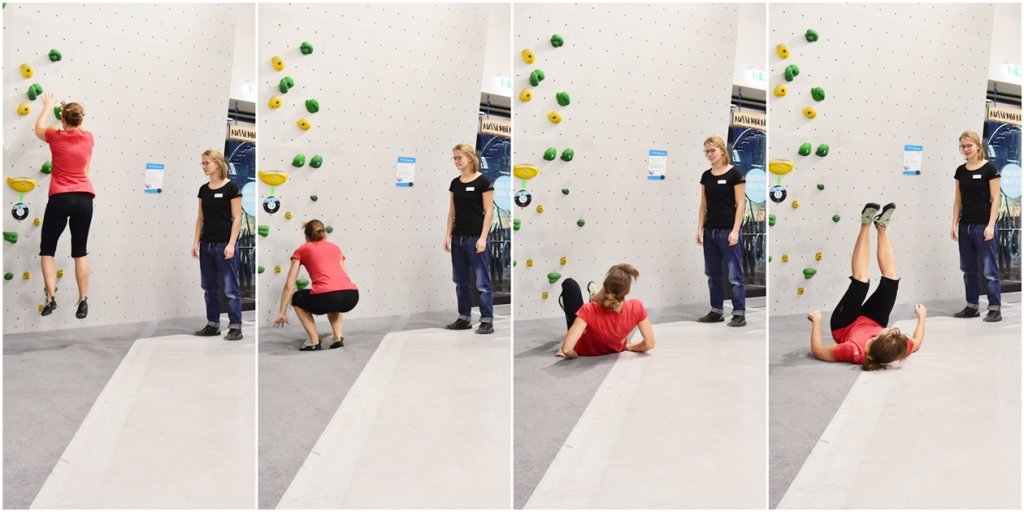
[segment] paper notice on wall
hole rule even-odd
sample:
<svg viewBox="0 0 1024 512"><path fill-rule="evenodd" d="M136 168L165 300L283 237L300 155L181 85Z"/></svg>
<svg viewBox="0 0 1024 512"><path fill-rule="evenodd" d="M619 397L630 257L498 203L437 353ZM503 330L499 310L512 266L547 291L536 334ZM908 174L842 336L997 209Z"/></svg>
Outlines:
<svg viewBox="0 0 1024 512"><path fill-rule="evenodd" d="M153 194L161 193L163 188L164 168L165 168L164 164L156 163L147 163L146 165L144 187L144 193Z"/></svg>
<svg viewBox="0 0 1024 512"><path fill-rule="evenodd" d="M905 145L904 152L904 161L902 173L904 175L916 176L921 174L923 155L923 146L913 145Z"/></svg>
<svg viewBox="0 0 1024 512"><path fill-rule="evenodd" d="M665 180L667 169L667 156L668 152L665 150L661 150L651 149L649 152L649 161L647 173L647 179L652 180Z"/></svg>
<svg viewBox="0 0 1024 512"><path fill-rule="evenodd" d="M397 162L396 186L401 187L412 187L414 182L415 174L415 165L416 159L412 157L405 157L399 156Z"/></svg>

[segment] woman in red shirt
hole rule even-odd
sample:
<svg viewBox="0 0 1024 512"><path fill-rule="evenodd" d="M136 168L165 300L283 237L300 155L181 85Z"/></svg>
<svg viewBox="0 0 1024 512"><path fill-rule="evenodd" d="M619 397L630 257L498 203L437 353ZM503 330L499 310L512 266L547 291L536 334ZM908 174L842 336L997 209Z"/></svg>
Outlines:
<svg viewBox="0 0 1024 512"><path fill-rule="evenodd" d="M917 326L911 339L895 328L887 329L890 314L894 306L898 290L899 274L892 245L887 230L895 211L895 204L891 203L880 208L878 204L869 203L862 209L860 229L852 255L850 286L833 312L830 321L830 328L837 344L826 346L821 344L821 312L816 310L808 313L808 320L812 323L811 340L811 351L816 358L830 362L848 362L861 365L864 371L885 369L889 363L901 361L920 348L923 342L927 309L921 304L916 304ZM878 289L865 301L869 288L870 232L872 223L877 227L877 259L882 276Z"/></svg>
<svg viewBox="0 0 1024 512"><path fill-rule="evenodd" d="M566 317L568 331L556 356L571 359L579 355L594 356L621 352L625 350L637 352L646 352L654 348L655 342L653 330L644 307L638 299L626 299L633 281L640 274L634 266L622 263L614 266L608 271L601 289L584 305L579 285L571 278L564 279L562 286L563 290L560 298ZM637 326L644 340L627 346L627 336Z"/></svg>
<svg viewBox="0 0 1024 512"><path fill-rule="evenodd" d="M280 328L288 323L286 314L289 299L309 339L299 349L304 351L321 350L321 344L313 315L327 315L332 329L333 338L329 349L343 347L342 314L352 310L358 302L359 297L357 288L347 275L344 262L345 256L338 246L326 240L326 229L320 220L314 219L303 225L306 242L293 253L289 272L282 292L279 314L272 324ZM311 288L297 291L292 294L300 268L304 264L312 282Z"/></svg>
<svg viewBox="0 0 1024 512"><path fill-rule="evenodd" d="M52 167L47 204L42 225L40 248L41 266L46 294L46 302L41 311L42 316L50 315L57 307L55 297L57 272L54 258L58 241L66 226L70 225L71 239L71 255L75 263L76 280L79 293L76 314L76 318L83 319L88 315L87 295L89 280L89 265L87 257L87 241L93 213L93 202L95 192L89 178L89 169L93 146L93 135L81 127L85 111L79 103L62 104L61 117L61 127L46 124L47 117L56 104L55 96L51 91L42 95L42 109L34 128L35 135L50 145Z"/></svg>

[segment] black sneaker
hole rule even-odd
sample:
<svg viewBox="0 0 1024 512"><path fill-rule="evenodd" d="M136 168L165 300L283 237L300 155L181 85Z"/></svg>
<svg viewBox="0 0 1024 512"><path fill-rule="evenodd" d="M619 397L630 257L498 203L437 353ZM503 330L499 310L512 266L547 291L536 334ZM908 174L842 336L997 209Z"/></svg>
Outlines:
<svg viewBox="0 0 1024 512"><path fill-rule="evenodd" d="M241 329L229 329L228 334L223 339L230 341L235 341L243 339L243 337Z"/></svg>
<svg viewBox="0 0 1024 512"><path fill-rule="evenodd" d="M341 339L333 341L329 347L330 349L334 349L344 347L344 337L341 338Z"/></svg>
<svg viewBox="0 0 1024 512"><path fill-rule="evenodd" d="M481 322L478 328L475 332L478 334L493 334L494 331L492 322Z"/></svg>
<svg viewBox="0 0 1024 512"><path fill-rule="evenodd" d="M985 322L998 322L1002 320L1000 311L996 310L989 310L987 314L983 320Z"/></svg>
<svg viewBox="0 0 1024 512"><path fill-rule="evenodd" d="M724 321L724 317L722 313L712 311L703 317L698 318L698 322L705 323L713 323L720 322Z"/></svg>
<svg viewBox="0 0 1024 512"><path fill-rule="evenodd" d="M953 317L958 318L974 318L980 316L979 310L968 306L956 313L954 313Z"/></svg>
<svg viewBox="0 0 1024 512"><path fill-rule="evenodd" d="M458 318L454 323L448 324L445 328L449 330L463 330L470 329L472 326L471 322L461 318Z"/></svg>
<svg viewBox="0 0 1024 512"><path fill-rule="evenodd" d="M80 300L77 306L76 318L83 319L87 317L88 313L88 307L87 298Z"/></svg>
<svg viewBox="0 0 1024 512"><path fill-rule="evenodd" d="M876 226L884 228L888 227L892 220L896 207L895 203L889 203L883 207L880 214L875 218L874 222Z"/></svg>
<svg viewBox="0 0 1024 512"><path fill-rule="evenodd" d="M47 316L51 314L57 308L57 304L54 297L48 303L44 305L40 312L41 316Z"/></svg>
<svg viewBox="0 0 1024 512"><path fill-rule="evenodd" d="M194 336L204 336L204 337L220 335L220 331L218 327L210 326L212 325L207 324L204 328L198 331L194 332Z"/></svg>
<svg viewBox="0 0 1024 512"><path fill-rule="evenodd" d="M734 315L728 324L729 327L742 327L746 325L745 316Z"/></svg>
<svg viewBox="0 0 1024 512"><path fill-rule="evenodd" d="M301 351L313 351L322 349L319 339L315 344L312 340L308 340L298 349Z"/></svg>
<svg viewBox="0 0 1024 512"><path fill-rule="evenodd" d="M867 203L862 210L861 223L867 225L868 225L874 222L879 213L880 206L876 203Z"/></svg>

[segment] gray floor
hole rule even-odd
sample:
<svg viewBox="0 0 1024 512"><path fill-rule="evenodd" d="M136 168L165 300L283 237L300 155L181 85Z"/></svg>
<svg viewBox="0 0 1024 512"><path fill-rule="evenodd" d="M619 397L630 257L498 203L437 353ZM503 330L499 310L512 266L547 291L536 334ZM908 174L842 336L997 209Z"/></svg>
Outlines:
<svg viewBox="0 0 1024 512"><path fill-rule="evenodd" d="M259 508L266 509L275 508L284 493L362 370L387 333L442 326L454 320L451 312L434 313L349 320L345 320L345 348L302 353L298 350L306 336L296 322L282 329L260 326L259 369ZM498 322L507 321L511 306L499 305L494 307ZM326 337L330 331L326 322L321 322L321 334ZM329 475L324 475L324 485L329 485ZM488 336L481 336L483 342Z"/></svg>
<svg viewBox="0 0 1024 512"><path fill-rule="evenodd" d="M769 507L776 507L849 392L861 371L858 366L846 364L838 365L815 360L809 353L809 325L805 315L771 316L769 328ZM929 316L950 316L964 306L961 299L928 302ZM1020 323L1020 292L1003 294L1004 303L1016 305L1004 311L1004 322ZM897 304L891 315L892 322L914 318L913 304ZM822 332L823 341L831 342L830 333ZM963 320L986 325L979 319ZM822 311L823 317L828 318L832 311ZM979 337L985 332L979 328Z"/></svg>
<svg viewBox="0 0 1024 512"><path fill-rule="evenodd" d="M523 508L610 370L615 361L608 357L583 357L570 361L560 360L553 355L566 330L564 317L514 322L514 508ZM650 308L649 317L653 323L693 320L707 313L706 303L663 308ZM749 307L764 310L765 298L748 298ZM721 323L723 336L727 336L730 328ZM763 319L752 319L748 322L760 322L763 328Z"/></svg>
<svg viewBox="0 0 1024 512"><path fill-rule="evenodd" d="M200 318L187 318L24 334L5 334L3 338L3 421L4 435L3 444L4 482L3 505L5 509L28 508L71 440L98 396L136 339L193 332L206 322ZM252 321L254 313L246 311L245 320Z"/></svg>

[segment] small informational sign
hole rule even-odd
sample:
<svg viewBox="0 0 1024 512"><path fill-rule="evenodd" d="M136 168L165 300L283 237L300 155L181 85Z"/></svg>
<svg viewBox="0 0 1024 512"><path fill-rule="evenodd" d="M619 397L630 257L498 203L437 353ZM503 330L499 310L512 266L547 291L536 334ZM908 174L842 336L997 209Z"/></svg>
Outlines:
<svg viewBox="0 0 1024 512"><path fill-rule="evenodd" d="M650 149L649 152L649 161L647 173L647 180L665 180L667 169L667 150Z"/></svg>
<svg viewBox="0 0 1024 512"><path fill-rule="evenodd" d="M494 118L481 118L479 129L480 133L502 136L509 138L511 137L512 129L511 122L510 120Z"/></svg>
<svg viewBox="0 0 1024 512"><path fill-rule="evenodd" d="M165 166L160 163L147 163L146 165L144 189L144 193L151 194L157 194L162 192Z"/></svg>
<svg viewBox="0 0 1024 512"><path fill-rule="evenodd" d="M904 175L916 176L921 174L921 171L923 159L923 146L915 145L905 145L904 150L904 161L902 173Z"/></svg>
<svg viewBox="0 0 1024 512"><path fill-rule="evenodd" d="M764 203L767 197L767 177L765 171L759 168L753 168L747 172L745 177L746 185L745 189L747 197L754 203Z"/></svg>
<svg viewBox="0 0 1024 512"><path fill-rule="evenodd" d="M397 187L412 187L414 182L415 174L415 165L416 159L413 157L405 157L399 156L397 161L396 184Z"/></svg>

